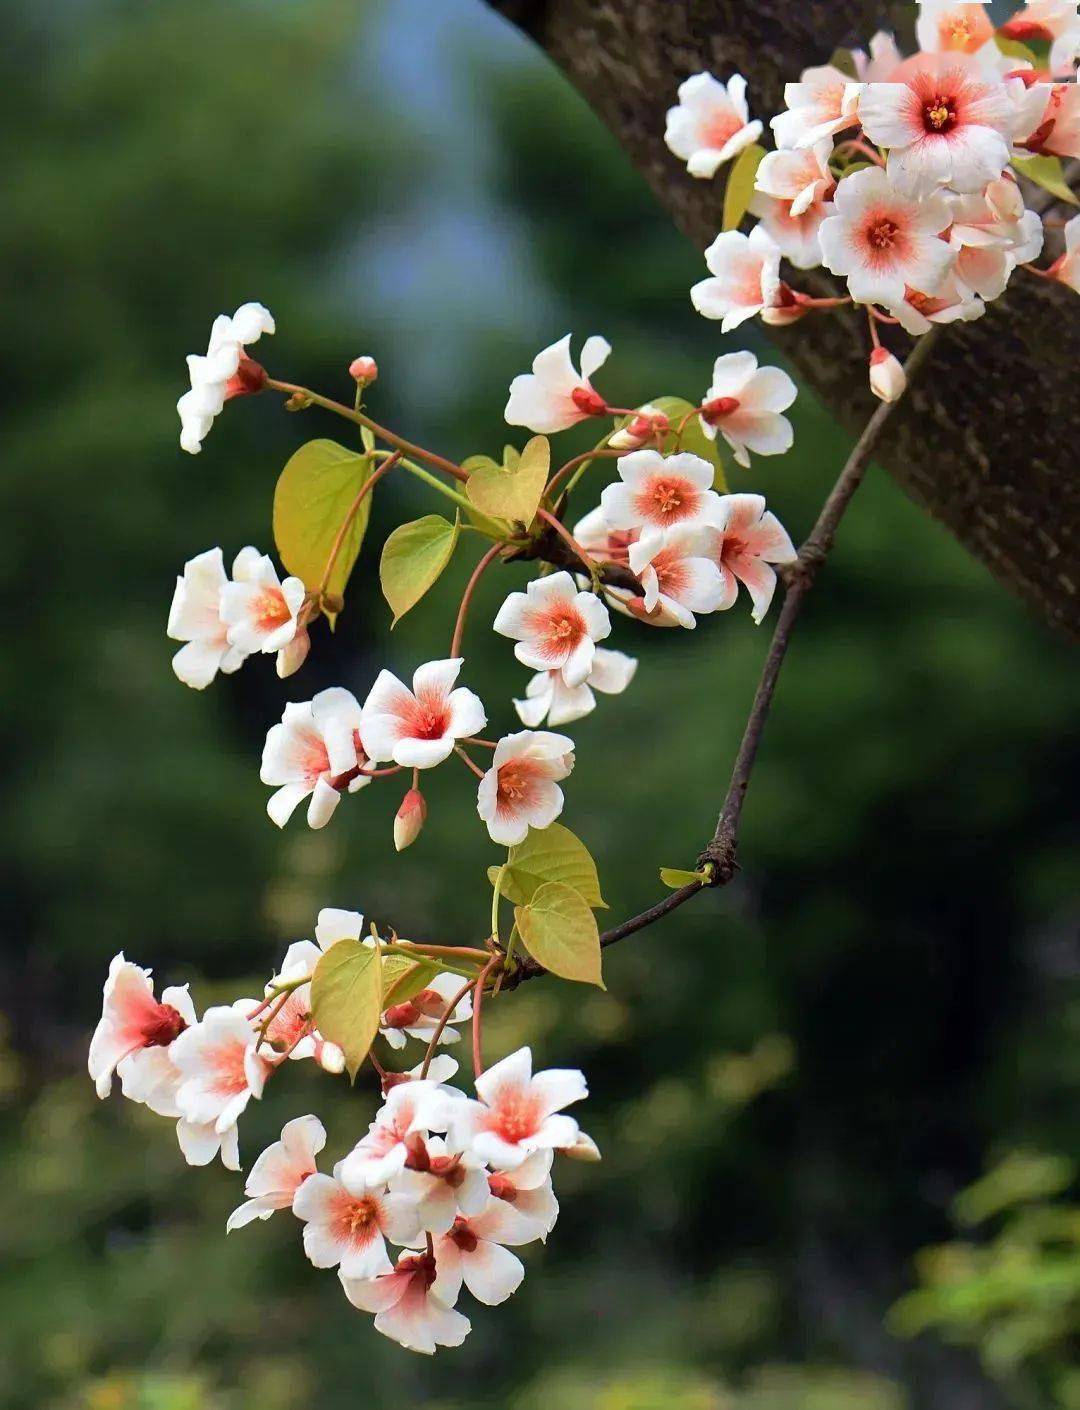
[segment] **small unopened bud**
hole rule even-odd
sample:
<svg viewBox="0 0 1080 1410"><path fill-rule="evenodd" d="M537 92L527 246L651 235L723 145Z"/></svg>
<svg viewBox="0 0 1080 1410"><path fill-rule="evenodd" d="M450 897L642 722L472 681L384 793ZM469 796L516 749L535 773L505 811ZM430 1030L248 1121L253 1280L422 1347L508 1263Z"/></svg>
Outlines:
<svg viewBox="0 0 1080 1410"><path fill-rule="evenodd" d="M285 410L292 412L298 412L308 409L312 404L311 397L305 392L297 391L289 396L285 403Z"/></svg>
<svg viewBox="0 0 1080 1410"><path fill-rule="evenodd" d="M577 1138L572 1146L561 1148L560 1153L569 1158L584 1162L599 1162L602 1158L599 1149L594 1141L585 1132L579 1132Z"/></svg>
<svg viewBox="0 0 1080 1410"><path fill-rule="evenodd" d="M629 423L609 438L607 445L615 449L638 449L651 439L666 435L670 429L670 422L666 414L649 405L644 405Z"/></svg>
<svg viewBox="0 0 1080 1410"><path fill-rule="evenodd" d="M327 1041L323 1041L318 1049L317 1059L320 1067L329 1074L336 1075L344 1071L345 1067L345 1056L343 1051L337 1044Z"/></svg>
<svg viewBox="0 0 1080 1410"><path fill-rule="evenodd" d="M896 357L884 347L877 347L871 355L869 365L869 378L871 390L881 400L888 403L898 401L906 389L907 379L902 365Z"/></svg>
<svg viewBox="0 0 1080 1410"><path fill-rule="evenodd" d="M306 626L299 626L293 639L285 646L278 650L276 660L276 670L279 678L284 679L298 671L307 658L311 645L309 632Z"/></svg>
<svg viewBox="0 0 1080 1410"><path fill-rule="evenodd" d="M364 386L374 383L378 378L379 370L375 359L369 356L359 356L352 361L349 367L349 374L356 382Z"/></svg>
<svg viewBox="0 0 1080 1410"><path fill-rule="evenodd" d="M420 834L427 815L426 801L418 789L410 789L405 796L394 819L393 833L396 850L400 852L412 844Z"/></svg>

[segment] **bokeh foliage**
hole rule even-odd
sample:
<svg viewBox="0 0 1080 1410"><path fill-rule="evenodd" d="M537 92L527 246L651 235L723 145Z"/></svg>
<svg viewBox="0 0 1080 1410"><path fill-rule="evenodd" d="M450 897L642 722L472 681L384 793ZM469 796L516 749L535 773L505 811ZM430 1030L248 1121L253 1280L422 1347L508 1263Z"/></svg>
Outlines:
<svg viewBox="0 0 1080 1410"><path fill-rule="evenodd" d="M680 240L579 101L475 0L424 3L60 0L7 8L0 103L9 137L0 246L7 334L0 561L9 609L3 657L5 962L0 1404L63 1410L279 1410L410 1405L617 1410L854 1410L1046 1404L1074 1363L1075 1305L1026 1404L995 1363L884 1329L886 1309L913 1284L915 1251L950 1236L949 1205L994 1149L1026 1144L1075 1157L1080 1054L1075 929L1076 676L1072 659L878 473L862 492L792 650L746 815L741 880L609 956L606 995L535 983L491 1008L491 1050L533 1041L551 1064L582 1064L594 1093L588 1123L607 1159L562 1177L563 1221L509 1307L477 1313L467 1346L429 1366L382 1342L301 1255L295 1226L283 1217L224 1239L236 1178L183 1166L168 1126L129 1106L96 1103L82 1068L103 972L117 949L194 988L201 1004L249 990L324 904L356 906L419 937L471 941L485 928L491 848L471 814L470 782L447 767L432 778L424 838L399 859L389 836L396 796L372 788L344 805L325 834L270 826L256 758L282 703L339 683L363 694L381 663L403 672L446 648L467 555L390 636L374 550L399 521L436 508L410 485L382 487L345 614L284 688L263 661L195 696L173 680L163 628L174 571L209 544L270 546L271 486L296 445L340 428L265 400L229 407L198 459L180 455L173 404L214 312L260 297L279 319L265 356L275 373L339 393L357 352L380 358L377 415L454 455L500 452L505 382L555 336L603 331L617 347L602 384L626 403L704 388L711 359L733 345L688 308L700 258ZM714 814L767 639L742 608L689 636L618 629L613 644L643 657L633 690L581 724L567 820L591 845L614 918L657 898L659 865L691 866ZM849 442L804 394L793 455L733 475L733 488L762 489L796 536L806 531ZM292 1071L244 1125L249 1160L290 1116L317 1105L341 1154L370 1118L373 1096ZM485 627L519 568L483 585L468 640L469 678L502 728L526 675Z"/></svg>

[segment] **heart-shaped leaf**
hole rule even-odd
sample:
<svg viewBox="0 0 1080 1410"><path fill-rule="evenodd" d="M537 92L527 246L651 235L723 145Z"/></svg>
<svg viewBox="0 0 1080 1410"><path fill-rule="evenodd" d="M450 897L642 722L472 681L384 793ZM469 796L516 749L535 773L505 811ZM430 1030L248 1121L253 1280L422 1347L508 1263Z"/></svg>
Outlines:
<svg viewBox="0 0 1080 1410"><path fill-rule="evenodd" d="M722 229L726 231L737 229L748 211L753 196L758 167L766 154L765 149L758 144L752 144L742 150L732 165L726 185L723 208Z"/></svg>
<svg viewBox="0 0 1080 1410"><path fill-rule="evenodd" d="M477 464L466 483L466 494L472 504L483 514L492 518L529 527L536 515L550 472L550 445L546 437L538 436L529 441L521 453L516 466L499 467L483 458L485 463Z"/></svg>
<svg viewBox="0 0 1080 1410"><path fill-rule="evenodd" d="M434 514L400 526L392 532L385 542L380 563L380 581L384 595L394 614L393 626L425 595L438 579L450 561L459 538L460 516L456 516L453 525L441 516Z"/></svg>
<svg viewBox="0 0 1080 1410"><path fill-rule="evenodd" d="M290 458L279 476L273 502L273 533L281 561L288 572L300 578L310 591L319 589L334 546L363 485L371 474L375 463L369 455L357 453L330 440L317 440L306 443ZM330 596L342 598L370 519L371 496L369 492L357 507L339 548L326 588Z"/></svg>
<svg viewBox="0 0 1080 1410"><path fill-rule="evenodd" d="M510 848L500 893L517 906L527 904L539 886L547 882L560 882L576 890L591 907L606 908L599 886L596 864L584 843L567 828L558 823L541 830L531 829L523 842ZM501 867L491 867L487 872L493 886Z"/></svg>
<svg viewBox="0 0 1080 1410"><path fill-rule="evenodd" d="M393 1005L404 1003L429 986L437 972L436 968L418 957L416 961L398 953L384 956L382 972L382 1001L383 1011Z"/></svg>
<svg viewBox="0 0 1080 1410"><path fill-rule="evenodd" d="M563 882L544 882L535 890L529 903L516 909L515 918L523 940L533 958L553 973L566 979L604 987L601 971L601 953L598 928L590 905L579 892Z"/></svg>
<svg viewBox="0 0 1080 1410"><path fill-rule="evenodd" d="M382 976L378 949L354 939L344 939L335 943L318 961L311 981L311 1011L316 1026L323 1037L337 1044L344 1052L348 1072L353 1079L367 1055L378 1031L382 1006Z"/></svg>

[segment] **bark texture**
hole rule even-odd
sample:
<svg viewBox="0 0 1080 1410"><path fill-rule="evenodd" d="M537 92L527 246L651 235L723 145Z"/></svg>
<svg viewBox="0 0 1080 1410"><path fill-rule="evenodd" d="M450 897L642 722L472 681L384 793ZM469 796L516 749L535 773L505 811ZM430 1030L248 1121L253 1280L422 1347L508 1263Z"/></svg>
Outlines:
<svg viewBox="0 0 1080 1410"><path fill-rule="evenodd" d="M878 457L910 496L942 524L1002 582L1023 596L1047 621L1080 639L1080 303L1071 291L1017 272L1007 294L978 322L949 329L934 352L934 364L894 419ZM663 144L664 120L679 81L704 68L725 79L736 69L749 78L753 116L765 118L783 109L783 85L811 64L825 63L837 47L865 46L875 29L892 24L902 41L910 41L913 6L870 0L490 0L494 7L530 34L558 63L621 143L680 229L703 248L719 230L724 182L692 180ZM777 342L829 408L853 431L865 424L875 404L867 388L865 320L861 311L844 311L775 331ZM836 292L830 275L791 272L794 285L816 293ZM893 345L902 357L908 340L896 338Z"/></svg>

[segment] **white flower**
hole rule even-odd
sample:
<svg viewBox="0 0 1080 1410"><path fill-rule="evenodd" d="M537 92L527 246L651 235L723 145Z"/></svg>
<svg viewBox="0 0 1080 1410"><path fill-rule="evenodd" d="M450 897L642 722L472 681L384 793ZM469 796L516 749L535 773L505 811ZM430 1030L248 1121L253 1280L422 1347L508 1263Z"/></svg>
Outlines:
<svg viewBox="0 0 1080 1410"><path fill-rule="evenodd" d="M786 84L785 101L789 110L774 117L770 122L779 148L813 147L824 139L831 138L843 128L853 126L856 120L851 110L848 92L851 81L842 71L830 65L804 69L799 82Z"/></svg>
<svg viewBox="0 0 1080 1410"><path fill-rule="evenodd" d="M381 1016L380 1033L394 1049L403 1048L409 1036L428 1043L446 1014L449 1003L463 987L460 977L449 973L438 973L432 977L427 987L408 1000L391 1006ZM467 1022L472 1016L471 996L467 993L455 1007L441 1033L439 1043L449 1045L459 1041L460 1035L453 1025Z"/></svg>
<svg viewBox="0 0 1080 1410"><path fill-rule="evenodd" d="M630 567L639 577L645 590L642 606L645 614L672 619L687 630L696 627L696 614L711 613L731 604L724 601L724 583L717 565L707 556L710 530L697 528L663 531L649 530L630 548Z"/></svg>
<svg viewBox="0 0 1080 1410"><path fill-rule="evenodd" d="M941 52L974 54L994 39L994 27L986 11L985 5L978 0L920 0L916 32L920 49L925 52Z"/></svg>
<svg viewBox="0 0 1080 1410"><path fill-rule="evenodd" d="M257 341L263 333L274 334L274 320L267 309L259 303L248 303L241 306L232 317L218 315L212 327L206 356L190 355L187 359L191 388L178 400L177 407L181 422L181 448L193 454L198 453L211 425L230 396L255 388L245 384L243 364L247 361L243 349Z"/></svg>
<svg viewBox="0 0 1080 1410"><path fill-rule="evenodd" d="M691 290L692 305L705 317L722 320L722 332L729 332L750 318L775 305L780 289L780 250L764 228L757 225L748 236L734 230L721 233L705 252L706 264L713 276L694 285Z"/></svg>
<svg viewBox="0 0 1080 1410"><path fill-rule="evenodd" d="M543 829L551 825L563 811L564 797L557 783L569 776L574 764L573 741L563 735L527 730L501 738L494 752L492 766L484 775L478 787L477 807L493 841L500 845L510 846L524 841L530 828Z"/></svg>
<svg viewBox="0 0 1080 1410"><path fill-rule="evenodd" d="M705 434L714 440L719 431L735 453L735 461L747 468L750 463L750 452L762 455L783 454L791 448L794 439L791 424L781 413L794 404L798 389L786 372L774 367L759 368L756 356L749 351L721 355L714 364L712 384L706 394L700 419Z"/></svg>
<svg viewBox="0 0 1080 1410"><path fill-rule="evenodd" d="M937 237L951 224L951 213L943 197L933 196L917 201L898 193L882 170L872 166L840 181L834 199L836 214L823 223L820 233L824 263L835 274L846 276L851 297L858 303L881 303L893 310L903 303L908 286L933 295L941 286L957 257L947 242Z"/></svg>
<svg viewBox="0 0 1080 1410"><path fill-rule="evenodd" d="M448 1139L456 1148L471 1150L497 1170L514 1170L539 1150L572 1146L579 1130L576 1120L561 1114L563 1108L589 1095L581 1071L553 1069L532 1075L532 1051L525 1046L488 1069L475 1081L479 1100L465 1099L448 1105L445 1114L449 1123Z"/></svg>
<svg viewBox="0 0 1080 1410"><path fill-rule="evenodd" d="M314 1266L320 1268L340 1267L342 1278L371 1279L393 1268L386 1249L386 1240L404 1246L415 1234L418 1227L416 1212L408 1198L374 1187L364 1187L353 1193L341 1183L339 1165L333 1175L311 1174L297 1189L292 1205L294 1214L305 1223L303 1238L305 1253Z"/></svg>
<svg viewBox="0 0 1080 1410"><path fill-rule="evenodd" d="M737 580L747 588L753 603L753 620L759 624L767 612L775 591L776 575L773 565L795 562L797 556L790 538L774 514L766 511L764 497L751 493L724 496L724 527L712 535L710 552L725 581L725 600L730 605L737 593Z"/></svg>
<svg viewBox="0 0 1080 1410"><path fill-rule="evenodd" d="M222 1166L235 1172L240 1170L237 1126L233 1125L222 1131L218 1131L216 1123L194 1123L182 1118L177 1122L176 1131L181 1152L189 1165L199 1167L207 1165L220 1155Z"/></svg>
<svg viewBox="0 0 1080 1410"><path fill-rule="evenodd" d="M433 1135L414 1151L409 1166L391 1178L391 1189L408 1200L415 1213L419 1230L439 1234L449 1230L459 1214L478 1214L489 1201L488 1178L475 1154L453 1152L442 1138Z"/></svg>
<svg viewBox="0 0 1080 1410"><path fill-rule="evenodd" d="M976 192L1001 175L1010 160L1010 142L1019 120L1009 86L988 76L976 60L957 53L922 55L905 73L902 81L868 84L859 99L859 114L868 139L889 150L887 169L890 182L902 195L926 198L945 185L959 192Z"/></svg>
<svg viewBox="0 0 1080 1410"><path fill-rule="evenodd" d="M270 558L251 547L242 550L234 564L234 580L224 585L221 592L220 615L228 630L228 643L246 654L278 652L289 645L297 634L299 623L298 618L306 596L305 586L298 577L288 577L281 583Z"/></svg>
<svg viewBox="0 0 1080 1410"><path fill-rule="evenodd" d="M986 312L986 304L956 277L956 273L950 273L933 297L909 287L904 301L892 309L906 331L914 336L925 334L935 324L947 324L958 321L974 321Z"/></svg>
<svg viewBox="0 0 1080 1410"><path fill-rule="evenodd" d="M414 672L411 690L389 671L381 670L364 704L361 739L372 762L390 761L405 767L430 768L444 761L453 751L457 739L477 735L486 725L486 714L478 696L464 687L453 688L463 663L463 658L427 662Z"/></svg>
<svg viewBox="0 0 1080 1410"><path fill-rule="evenodd" d="M858 79L860 83L889 81L904 60L897 46L894 35L887 31L878 31L871 39L869 46L869 56L862 50L852 50Z"/></svg>
<svg viewBox="0 0 1080 1410"><path fill-rule="evenodd" d="M621 457L616 463L621 481L606 486L601 497L601 509L611 529L659 529L695 527L711 522L718 511L719 497L712 488L715 473L712 465L701 457L685 452L665 457L655 450L643 449Z"/></svg>
<svg viewBox="0 0 1080 1410"><path fill-rule="evenodd" d="M418 1152L424 1148L424 1139L435 1125L441 1125L441 1118L450 1099L444 1090L432 1080L416 1080L397 1084L390 1091L367 1132L340 1165L338 1175L348 1188L355 1189L384 1183L405 1167L411 1149Z"/></svg>
<svg viewBox="0 0 1080 1410"><path fill-rule="evenodd" d="M227 1232L245 1226L255 1220L267 1220L276 1210L291 1208L298 1190L307 1179L317 1173L316 1158L326 1144L326 1132L321 1122L312 1114L289 1121L282 1129L280 1140L265 1149L252 1166L245 1184L246 1202L233 1211L227 1222Z"/></svg>
<svg viewBox="0 0 1080 1410"><path fill-rule="evenodd" d="M1024 139L1019 145L1019 155L1056 155L1066 159L1080 158L1080 85L1074 81L1050 86L1036 83L1030 91L1031 106L1024 114L1017 137Z"/></svg>
<svg viewBox="0 0 1080 1410"><path fill-rule="evenodd" d="M817 268L822 263L818 234L822 221L833 213L830 198L836 184L829 167L832 143L827 139L811 148L800 150L782 150L767 154L758 169L755 191L750 204L750 212L760 218L762 227L780 251L797 269Z"/></svg>
<svg viewBox="0 0 1080 1410"><path fill-rule="evenodd" d="M99 1097L105 1098L111 1090L113 1074L126 1057L129 1061L144 1050L167 1049L183 1031L195 1023L195 1014L186 988L166 988L159 1003L155 998L150 972L127 961L122 952L113 957L103 992L102 1014L91 1041L88 1059L88 1069Z"/></svg>
<svg viewBox="0 0 1080 1410"><path fill-rule="evenodd" d="M758 139L762 131L761 121L750 121L746 96L747 82L741 74L735 74L726 86L707 72L693 75L681 84L678 91L679 104L667 112L665 142L673 154L686 162L688 173L697 178L711 178L720 167Z"/></svg>
<svg viewBox="0 0 1080 1410"><path fill-rule="evenodd" d="M550 1176L554 1155L553 1149L544 1149L537 1152L512 1170L495 1172L488 1177L489 1190L493 1197L510 1205L521 1220L525 1221L532 1239L545 1241L557 1221L559 1211Z"/></svg>
<svg viewBox="0 0 1080 1410"><path fill-rule="evenodd" d="M424 1254L408 1254L400 1256L394 1271L370 1280L341 1278L343 1288L350 1302L361 1310L375 1313L374 1326L380 1332L409 1350L431 1355L438 1345L459 1346L472 1329L469 1320L441 1300L432 1290L436 1275L435 1261Z"/></svg>
<svg viewBox="0 0 1080 1410"><path fill-rule="evenodd" d="M567 571L530 581L525 592L514 592L508 595L494 621L494 631L517 641L514 654L521 663L536 670L560 670L567 684L574 686L583 684L592 669L595 653L595 643L606 638L611 632L610 616L602 601L591 593L578 590L573 578Z"/></svg>
<svg viewBox="0 0 1080 1410"><path fill-rule="evenodd" d="M229 642L227 625L220 616L221 597L228 581L225 573L221 548L214 548L196 556L185 564L183 575L177 578L168 620L167 635L172 639L187 643L173 657L173 671L183 683L195 689L203 689L212 682L219 670L227 674L235 672L246 658L247 652Z"/></svg>
<svg viewBox="0 0 1080 1410"><path fill-rule="evenodd" d="M504 416L507 424L524 426L542 435L560 431L591 417L606 414L606 403L592 388L591 377L606 362L611 352L610 344L601 336L588 337L582 348L580 373L573 365L570 350L571 334L540 352L533 361L531 374L521 374L513 379Z"/></svg>
<svg viewBox="0 0 1080 1410"><path fill-rule="evenodd" d="M269 1066L257 1051L257 1032L246 1015L254 1005L250 1000L240 1000L232 1006L219 1006L208 1009L200 1022L184 1030L171 1046L170 1054L182 1076L176 1095L177 1105L185 1121L197 1126L213 1126L216 1134L221 1135L237 1122L251 1098L261 1096Z"/></svg>
<svg viewBox="0 0 1080 1410"><path fill-rule="evenodd" d="M524 1265L505 1245L521 1246L536 1238L532 1223L519 1216L510 1203L488 1197L485 1180L485 1203L479 1212L457 1217L450 1228L435 1238L434 1247L437 1275L432 1292L450 1306L457 1301L463 1283L477 1300L489 1306L501 1304L516 1291L524 1276Z"/></svg>
<svg viewBox="0 0 1080 1410"><path fill-rule="evenodd" d="M260 775L261 781L278 788L267 803L267 812L276 825L283 828L295 809L306 797L311 799L306 816L309 826L316 830L326 825L340 801L342 790L356 791L370 782L370 777L358 771L368 762L360 743L361 709L354 696L343 688L337 687L318 693L311 702L286 704L281 722L269 730L264 747Z"/></svg>
<svg viewBox="0 0 1080 1410"><path fill-rule="evenodd" d="M536 728L546 721L550 726L561 726L582 718L592 712L596 706L594 691L613 695L623 693L636 674L637 660L621 652L597 648L590 673L585 682L576 686L567 685L561 671L544 671L532 676L526 688L526 699L514 699L515 709L523 724L530 728Z"/></svg>

